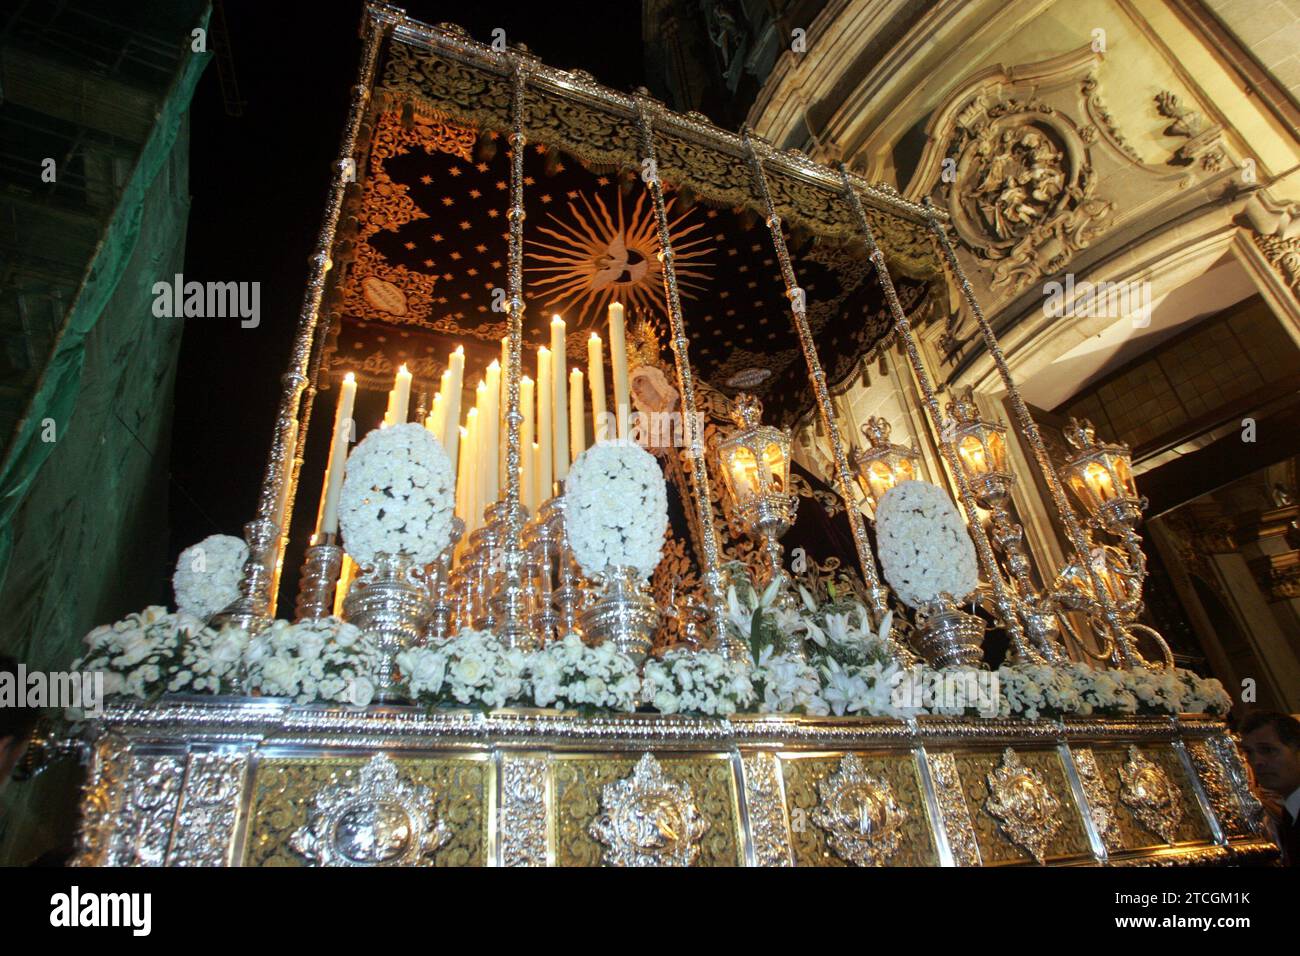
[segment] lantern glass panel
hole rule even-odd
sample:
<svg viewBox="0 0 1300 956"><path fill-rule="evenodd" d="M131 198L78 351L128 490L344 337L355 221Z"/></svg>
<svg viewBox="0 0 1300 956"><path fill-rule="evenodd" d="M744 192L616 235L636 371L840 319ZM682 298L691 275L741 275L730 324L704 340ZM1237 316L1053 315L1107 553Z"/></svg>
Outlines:
<svg viewBox="0 0 1300 956"><path fill-rule="evenodd" d="M1114 469L1127 497L1134 498L1138 497L1135 481L1131 469L1131 463L1129 457L1122 455L1117 455L1114 460Z"/></svg>
<svg viewBox="0 0 1300 956"><path fill-rule="evenodd" d="M741 504L751 501L757 493L759 486L758 464L755 456L749 448L741 446L729 450L726 474L736 503Z"/></svg>
<svg viewBox="0 0 1300 956"><path fill-rule="evenodd" d="M999 430L990 427L984 435L985 444L989 460L989 467L991 472L998 473L1006 473L1006 450L1005 435Z"/></svg>
<svg viewBox="0 0 1300 956"><path fill-rule="evenodd" d="M1092 491L1095 499L1099 503L1109 502L1120 496L1120 490L1110 470L1101 461L1092 461L1087 464L1084 471L1085 479Z"/></svg>
<svg viewBox="0 0 1300 956"><path fill-rule="evenodd" d="M772 487L777 491L784 492L788 483L788 471L789 465L788 458L776 442L768 444L764 454L764 463L770 475Z"/></svg>
<svg viewBox="0 0 1300 956"><path fill-rule="evenodd" d="M969 477L978 477L988 474L991 470L989 458L983 443L975 435L967 435L960 440L958 448L962 465Z"/></svg>
<svg viewBox="0 0 1300 956"><path fill-rule="evenodd" d="M1067 483L1079 501L1090 514L1096 514L1099 503L1086 477L1086 470L1076 465L1070 465L1066 471Z"/></svg>

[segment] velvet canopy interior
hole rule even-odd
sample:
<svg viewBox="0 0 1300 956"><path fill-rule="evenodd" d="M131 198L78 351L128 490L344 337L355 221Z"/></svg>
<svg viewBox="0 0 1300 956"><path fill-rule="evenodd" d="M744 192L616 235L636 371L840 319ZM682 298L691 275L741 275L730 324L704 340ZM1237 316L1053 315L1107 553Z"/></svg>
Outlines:
<svg viewBox="0 0 1300 956"><path fill-rule="evenodd" d="M367 160L348 196L339 249L352 266L333 297L322 386L353 370L364 387L386 388L403 362L415 376L415 396L431 396L451 348L465 346L468 384L499 353L505 317L509 159L507 77L399 35L387 41L367 126ZM527 305L523 330L525 354L547 342L551 314L565 318L569 365L583 366L589 332L602 332L607 305L618 300L667 346L667 315L652 207L635 151L635 122L586 92L595 86L578 73L569 87L531 83L526 110L524 291ZM656 132L691 357L696 374L727 396L745 390L762 398L768 422L786 427L813 409L814 398L789 312L779 265L744 158L670 128ZM883 296L843 201L833 189L773 170L770 176L820 357L832 386L851 377L892 328ZM926 304L936 264L922 225L891 209L887 198L869 206L905 309L916 315Z"/></svg>

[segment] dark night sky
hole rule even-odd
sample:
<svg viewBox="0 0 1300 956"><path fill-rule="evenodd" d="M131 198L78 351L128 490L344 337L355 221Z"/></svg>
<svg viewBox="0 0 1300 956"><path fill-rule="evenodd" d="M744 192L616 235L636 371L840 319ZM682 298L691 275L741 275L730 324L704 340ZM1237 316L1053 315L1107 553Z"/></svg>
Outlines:
<svg viewBox="0 0 1300 956"><path fill-rule="evenodd" d="M171 467L171 556L211 533L242 534L242 525L252 517L289 350L302 301L308 258L317 234L359 54L358 26L363 5L355 0L274 2L231 0L225 6L234 69L244 107L243 116L226 116L215 62L209 66L196 92L191 115L191 207L186 252L185 280L261 282L260 326L244 330L236 319L190 320L185 330L179 363ZM494 27L505 28L509 43L522 42L552 66L585 69L614 89L630 89L643 83L639 2L600 4L598 17L586 4L407 3L406 13L427 23L458 22L479 41L490 42ZM298 512L315 511L326 430L316 427L304 470ZM316 410L327 422L332 412L327 399Z"/></svg>

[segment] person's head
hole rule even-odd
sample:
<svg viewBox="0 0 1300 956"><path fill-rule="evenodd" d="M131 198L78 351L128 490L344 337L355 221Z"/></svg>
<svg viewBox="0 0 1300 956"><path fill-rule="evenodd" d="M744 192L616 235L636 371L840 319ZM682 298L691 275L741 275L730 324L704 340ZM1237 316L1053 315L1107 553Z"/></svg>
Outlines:
<svg viewBox="0 0 1300 956"><path fill-rule="evenodd" d="M1247 715L1241 726L1242 746L1259 785L1284 797L1300 787L1300 721L1286 714L1273 711L1256 711Z"/></svg>

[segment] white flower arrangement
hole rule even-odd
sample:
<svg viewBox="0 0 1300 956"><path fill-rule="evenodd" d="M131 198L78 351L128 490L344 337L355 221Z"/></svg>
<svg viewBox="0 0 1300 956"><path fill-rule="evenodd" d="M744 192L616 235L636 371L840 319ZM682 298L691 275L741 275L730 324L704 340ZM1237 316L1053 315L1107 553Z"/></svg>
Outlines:
<svg viewBox="0 0 1300 956"><path fill-rule="evenodd" d="M346 551L360 564L372 563L377 552L409 554L418 565L433 562L450 541L454 500L454 479L448 457L437 440L419 423L408 423L370 431L347 459L339 506L339 522Z"/></svg>
<svg viewBox="0 0 1300 956"><path fill-rule="evenodd" d="M902 601L914 610L931 605L947 596L960 603L978 588L979 578L975 550L965 523L947 493L937 486L923 481L902 481L884 494L876 511L877 547L885 578Z"/></svg>
<svg viewBox="0 0 1300 956"><path fill-rule="evenodd" d="M826 657L819 668L822 686L821 695L832 713L837 716L852 714L904 718L923 712L921 708L910 708L895 705L894 692L903 674L898 662L873 662L865 665L843 664L831 657Z"/></svg>
<svg viewBox="0 0 1300 956"><path fill-rule="evenodd" d="M1227 714L1233 704L1220 682L1212 678L1202 678L1184 669L1164 670L1098 670L1078 662L1059 667L1030 664L1006 665L997 671L999 691L999 716L1028 718L1100 715L1108 716L1195 713Z"/></svg>
<svg viewBox="0 0 1300 956"><path fill-rule="evenodd" d="M244 565L249 555L249 550L245 542L238 538L226 535L212 535L182 551L178 559L172 580L174 596L178 610L203 620L224 609L240 597L240 586Z"/></svg>
<svg viewBox="0 0 1300 956"><path fill-rule="evenodd" d="M810 621L806 631L809 641L807 648L811 656L822 665L828 662L851 666L874 664L888 665L894 661L888 643L893 612L887 612L879 627L872 630L868 609L857 601L844 599L831 602L818 609L806 591L802 591L804 606L808 609Z"/></svg>
<svg viewBox="0 0 1300 956"><path fill-rule="evenodd" d="M772 581L761 594L750 583L741 565L733 563L727 567L730 579L727 591L724 625L734 637L747 644L755 658L766 650L770 656L793 653L798 646L800 638L808 637L816 626L808 615L777 605L779 581Z"/></svg>
<svg viewBox="0 0 1300 956"><path fill-rule="evenodd" d="M103 672L105 697L127 696L143 699L153 699L167 693L212 693L233 692L245 646L238 638L220 635L205 626L203 621L185 612L172 613L159 606L150 606L113 624L97 627L86 635L87 653L73 663L73 670Z"/></svg>
<svg viewBox="0 0 1300 956"><path fill-rule="evenodd" d="M527 656L525 669L532 692L533 702L536 706L563 709L630 712L635 711L642 686L635 661L608 642L595 647L587 646L577 634L570 634L540 651Z"/></svg>
<svg viewBox="0 0 1300 956"><path fill-rule="evenodd" d="M364 708L372 701L376 689L373 680L377 659L374 649L358 627L334 617L293 623L280 619L249 641L246 656L250 688L265 696L292 697L299 704L325 700ZM243 633L232 628L222 632Z"/></svg>
<svg viewBox="0 0 1300 956"><path fill-rule="evenodd" d="M525 699L525 655L522 651L507 649L489 632L464 629L452 639L436 647L418 647L405 650L396 657L399 670L410 691L412 699L427 706L467 706L488 710L506 707Z"/></svg>
<svg viewBox="0 0 1300 956"><path fill-rule="evenodd" d="M755 668L751 673L751 682L759 699L759 713L799 713L823 717L830 712L829 706L821 695L822 687L820 678L816 670L792 654L776 654L771 646L763 649L758 655Z"/></svg>
<svg viewBox="0 0 1300 956"><path fill-rule="evenodd" d="M685 650L672 650L659 660L650 660L645 665L642 686L643 699L650 703L662 714L683 713L710 716L726 716L742 710L757 699L750 677L750 668L744 663L734 662L712 651L693 652Z"/></svg>
<svg viewBox="0 0 1300 956"><path fill-rule="evenodd" d="M582 570L590 577L601 575L614 567L633 567L641 580L648 579L659 562L668 522L665 480L655 457L633 442L601 442L589 448L574 462L565 486L565 522L571 548Z"/></svg>

